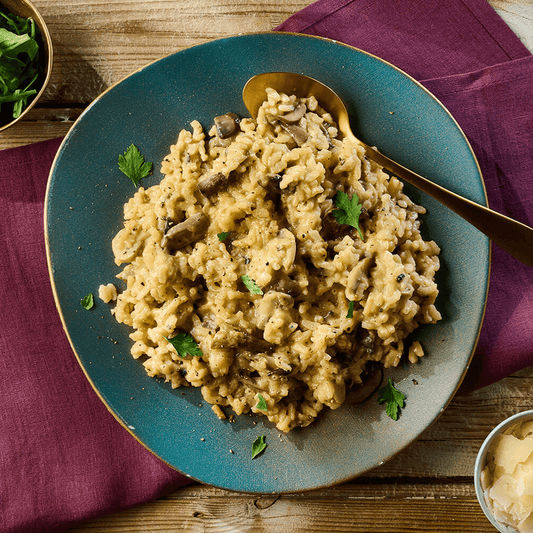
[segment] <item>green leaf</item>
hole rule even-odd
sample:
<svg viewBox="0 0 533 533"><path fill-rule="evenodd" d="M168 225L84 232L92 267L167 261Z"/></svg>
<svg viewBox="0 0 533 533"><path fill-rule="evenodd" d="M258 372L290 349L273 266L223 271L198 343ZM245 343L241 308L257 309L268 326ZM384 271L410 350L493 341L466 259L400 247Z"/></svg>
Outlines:
<svg viewBox="0 0 533 533"><path fill-rule="evenodd" d="M131 144L124 153L123 155L119 155L118 160L119 169L129 178L131 179L136 186L138 186L139 181L143 178L148 176L152 171L153 163L149 162L145 162L145 158L134 144Z"/></svg>
<svg viewBox="0 0 533 533"><path fill-rule="evenodd" d="M38 43L27 34L18 35L4 28L0 28L0 51L2 55L10 58L14 58L25 52L32 61L35 57L39 48Z"/></svg>
<svg viewBox="0 0 533 533"><path fill-rule="evenodd" d="M80 302L81 306L87 310L91 309L94 305L94 297L92 293L88 293Z"/></svg>
<svg viewBox="0 0 533 533"><path fill-rule="evenodd" d="M254 280L247 275L242 275L241 278L243 282L250 292L251 293L257 295L262 295L264 294L262 290L257 284Z"/></svg>
<svg viewBox="0 0 533 533"><path fill-rule="evenodd" d="M217 236L220 242L223 242L230 234L230 232L221 232L217 234Z"/></svg>
<svg viewBox="0 0 533 533"><path fill-rule="evenodd" d="M181 333L171 338L164 337L175 349L178 354L182 359L189 355L196 357L200 357L204 355L203 353L194 339L190 334L186 333Z"/></svg>
<svg viewBox="0 0 533 533"><path fill-rule="evenodd" d="M253 443L252 446L252 459L253 459L263 452L266 448L267 446L264 441L265 437L264 435L259 435Z"/></svg>
<svg viewBox="0 0 533 533"><path fill-rule="evenodd" d="M349 304L348 312L346 318L353 318L353 314L355 302L354 301L350 301Z"/></svg>
<svg viewBox="0 0 533 533"><path fill-rule="evenodd" d="M393 383L389 377L387 384L378 390L378 403L381 404L386 402L386 415L396 421L398 417L400 409L404 407L405 399L406 399L405 395L395 388Z"/></svg>
<svg viewBox="0 0 533 533"><path fill-rule="evenodd" d="M347 194L338 190L334 198L334 203L338 209L334 210L332 213L339 224L344 224L352 226L358 230L361 240L364 240L359 224L359 218L361 211L361 205L359 202L359 198L355 192L350 200Z"/></svg>
<svg viewBox="0 0 533 533"><path fill-rule="evenodd" d="M265 398L260 394L258 394L258 402L256 406L257 408L258 409L266 412L268 409L268 407Z"/></svg>
<svg viewBox="0 0 533 533"><path fill-rule="evenodd" d="M8 13L0 12L0 107L4 104L11 104L9 113L17 119L28 105L28 98L38 93L37 89L30 90L42 72L42 67L39 61L39 52L41 39L39 30L32 19L27 19Z"/></svg>

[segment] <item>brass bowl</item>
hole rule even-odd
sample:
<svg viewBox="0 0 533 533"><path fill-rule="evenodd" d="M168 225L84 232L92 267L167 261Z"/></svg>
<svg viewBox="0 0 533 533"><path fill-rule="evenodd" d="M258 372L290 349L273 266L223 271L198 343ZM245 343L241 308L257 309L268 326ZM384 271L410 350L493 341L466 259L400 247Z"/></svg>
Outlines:
<svg viewBox="0 0 533 533"><path fill-rule="evenodd" d="M43 50L40 55L40 59L43 69L40 78L37 93L29 99L27 105L17 119L12 118L12 113L4 111L5 107L0 112L0 131L3 131L16 123L26 115L42 96L49 81L52 69L53 57L53 50L52 41L44 19L33 4L28 0L0 0L0 5L9 12L24 18L32 18L39 29L41 33L43 44Z"/></svg>

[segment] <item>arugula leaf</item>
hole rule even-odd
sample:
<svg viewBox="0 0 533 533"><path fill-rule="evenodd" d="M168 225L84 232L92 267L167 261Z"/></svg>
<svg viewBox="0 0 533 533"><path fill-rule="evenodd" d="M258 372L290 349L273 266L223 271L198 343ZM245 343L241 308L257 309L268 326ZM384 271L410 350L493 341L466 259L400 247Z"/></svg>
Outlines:
<svg viewBox="0 0 533 533"><path fill-rule="evenodd" d="M395 388L393 383L389 377L387 384L378 390L378 403L381 404L386 402L386 415L396 421L398 417L400 409L404 407L405 395Z"/></svg>
<svg viewBox="0 0 533 533"><path fill-rule="evenodd" d="M94 297L92 293L88 293L80 302L81 306L87 310L91 309L94 305Z"/></svg>
<svg viewBox="0 0 533 533"><path fill-rule="evenodd" d="M26 53L32 61L35 57L39 48L38 44L28 34L18 35L4 28L0 28L0 54L5 57L13 59L17 57L19 54Z"/></svg>
<svg viewBox="0 0 533 533"><path fill-rule="evenodd" d="M217 234L217 236L220 242L223 242L230 234L230 232L221 232Z"/></svg>
<svg viewBox="0 0 533 533"><path fill-rule="evenodd" d="M118 160L119 169L129 178L131 179L136 186L138 186L139 181L143 178L148 176L152 171L153 163L151 162L145 162L145 158L134 144L131 144L124 153L124 155L119 155Z"/></svg>
<svg viewBox="0 0 533 533"><path fill-rule="evenodd" d="M253 459L263 452L266 448L267 446L264 440L266 436L262 435L261 435L256 438L252 445L252 459Z"/></svg>
<svg viewBox="0 0 533 533"><path fill-rule="evenodd" d="M350 301L349 304L348 312L346 318L353 318L353 314L355 302L354 301Z"/></svg>
<svg viewBox="0 0 533 533"><path fill-rule="evenodd" d="M262 290L257 284L251 277L247 275L242 275L241 278L243 282L250 292L250 293L258 295L262 295L264 294Z"/></svg>
<svg viewBox="0 0 533 533"><path fill-rule="evenodd" d="M258 394L258 402L256 406L258 410L267 411L268 409L268 407L265 398L260 394Z"/></svg>
<svg viewBox="0 0 533 533"><path fill-rule="evenodd" d="M176 351L181 358L185 358L188 354L195 357L200 357L204 355L203 353L194 339L190 334L186 333L180 333L172 338L163 337L176 349Z"/></svg>
<svg viewBox="0 0 533 533"><path fill-rule="evenodd" d="M9 105L9 114L16 118L20 116L28 104L28 98L36 94L38 82L43 70L40 60L40 49L42 45L42 38L40 32L33 19L26 19L4 11L0 7L0 111L3 104Z"/></svg>
<svg viewBox="0 0 533 533"><path fill-rule="evenodd" d="M357 229L361 239L364 240L359 224L359 218L362 206L359 202L359 197L354 193L351 200L347 194L339 190L334 197L334 203L338 209L334 210L332 213L339 224L344 224L349 225Z"/></svg>

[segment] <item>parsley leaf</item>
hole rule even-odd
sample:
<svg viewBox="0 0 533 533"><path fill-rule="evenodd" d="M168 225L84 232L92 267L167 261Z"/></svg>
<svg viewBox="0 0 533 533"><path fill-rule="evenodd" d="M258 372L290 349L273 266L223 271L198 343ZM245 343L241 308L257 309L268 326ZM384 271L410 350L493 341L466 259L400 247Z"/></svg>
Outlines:
<svg viewBox="0 0 533 533"><path fill-rule="evenodd" d="M260 394L258 394L258 398L257 409L264 411L268 411L268 407L265 398Z"/></svg>
<svg viewBox="0 0 533 533"><path fill-rule="evenodd" d="M250 293L258 295L262 295L264 294L262 290L257 284L251 277L247 275L242 275L241 278L243 282L250 292Z"/></svg>
<svg viewBox="0 0 533 533"><path fill-rule="evenodd" d="M359 224L359 218L362 206L359 202L359 198L355 192L350 200L347 194L339 190L334 197L334 203L338 209L334 210L332 213L339 224L344 224L349 225L357 229L362 240L364 240Z"/></svg>
<svg viewBox="0 0 533 533"><path fill-rule="evenodd" d="M220 242L223 242L230 234L230 232L221 232L217 234L217 236Z"/></svg>
<svg viewBox="0 0 533 533"><path fill-rule="evenodd" d="M252 460L265 450L267 446L264 441L265 437L264 435L259 435L253 443L252 446Z"/></svg>
<svg viewBox="0 0 533 533"><path fill-rule="evenodd" d="M91 309L94 305L94 297L92 293L88 293L80 302L81 306L87 310Z"/></svg>
<svg viewBox="0 0 533 533"><path fill-rule="evenodd" d="M203 353L194 339L190 334L186 333L181 333L171 338L164 337L176 350L176 351L181 358L184 358L188 355L199 357L203 356Z"/></svg>
<svg viewBox="0 0 533 533"><path fill-rule="evenodd" d="M145 162L145 158L134 144L131 144L124 153L123 155L119 155L118 160L119 169L128 177L132 180L136 187L140 181L143 178L148 176L152 171L153 163L149 162Z"/></svg>
<svg viewBox="0 0 533 533"><path fill-rule="evenodd" d="M378 394L378 403L381 404L386 402L386 415L396 421L398 418L400 408L404 408L405 395L395 388L393 383L389 377L387 385L379 389Z"/></svg>
<svg viewBox="0 0 533 533"><path fill-rule="evenodd" d="M353 314L355 302L354 301L350 301L349 304L348 312L346 318L353 318Z"/></svg>

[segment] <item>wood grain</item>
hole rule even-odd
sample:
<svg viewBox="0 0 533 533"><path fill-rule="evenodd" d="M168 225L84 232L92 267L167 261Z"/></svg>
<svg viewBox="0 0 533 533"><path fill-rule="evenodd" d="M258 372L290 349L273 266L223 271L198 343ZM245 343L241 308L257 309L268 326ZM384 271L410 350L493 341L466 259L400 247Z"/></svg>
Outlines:
<svg viewBox="0 0 533 533"><path fill-rule="evenodd" d="M433 532L488 532L492 527L481 511L474 494L461 484L422 486L384 484L371 487L366 486L348 485L307 495L286 495L270 499L238 496L197 485L185 488L169 497L159 500L157 511L153 503L141 506L130 512L115 514L100 520L95 520L83 527L70 530L71 533L91 532L95 533L132 531L147 532L189 532L262 533L285 532L297 533L354 532L410 533Z"/></svg>

